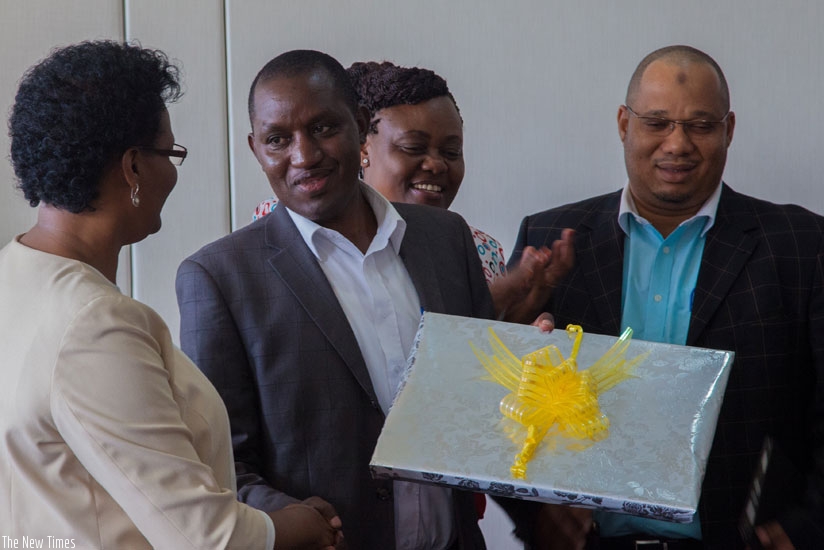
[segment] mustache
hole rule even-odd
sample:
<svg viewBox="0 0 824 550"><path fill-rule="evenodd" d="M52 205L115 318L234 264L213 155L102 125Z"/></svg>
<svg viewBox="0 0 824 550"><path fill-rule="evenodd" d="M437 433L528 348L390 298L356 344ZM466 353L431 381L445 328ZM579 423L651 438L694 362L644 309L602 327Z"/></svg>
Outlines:
<svg viewBox="0 0 824 550"><path fill-rule="evenodd" d="M330 167L321 167L319 168L315 168L301 172L300 174L291 179L291 185L299 185L310 180L324 177L332 173L333 169Z"/></svg>

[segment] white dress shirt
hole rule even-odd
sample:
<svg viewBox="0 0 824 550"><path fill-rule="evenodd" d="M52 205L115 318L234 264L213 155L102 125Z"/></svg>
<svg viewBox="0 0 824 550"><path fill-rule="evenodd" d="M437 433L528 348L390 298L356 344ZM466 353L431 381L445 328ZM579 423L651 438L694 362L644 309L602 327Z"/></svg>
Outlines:
<svg viewBox="0 0 824 550"><path fill-rule="evenodd" d="M406 223L384 197L362 182L361 189L373 212L378 224L377 232L365 254L339 232L325 228L287 209L303 239L316 258L334 291L356 337L380 405L384 414L388 413L406 369L407 361L421 316L420 302L413 283L399 254ZM396 542L398 550L441 550L449 547L454 538L454 524L450 489L396 481L394 487Z"/></svg>

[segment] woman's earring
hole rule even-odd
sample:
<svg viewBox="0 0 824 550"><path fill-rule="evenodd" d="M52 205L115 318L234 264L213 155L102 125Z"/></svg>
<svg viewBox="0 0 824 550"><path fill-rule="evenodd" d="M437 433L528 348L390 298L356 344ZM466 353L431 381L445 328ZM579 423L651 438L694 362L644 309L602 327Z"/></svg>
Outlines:
<svg viewBox="0 0 824 550"><path fill-rule="evenodd" d="M361 166L359 168L359 177L362 181L364 178L364 168L368 166L369 164L369 159L367 158L363 158L361 162Z"/></svg>
<svg viewBox="0 0 824 550"><path fill-rule="evenodd" d="M139 191L139 184L136 184L134 188L132 188L131 193L131 201L134 207L139 207L140 203L140 199L138 195Z"/></svg>

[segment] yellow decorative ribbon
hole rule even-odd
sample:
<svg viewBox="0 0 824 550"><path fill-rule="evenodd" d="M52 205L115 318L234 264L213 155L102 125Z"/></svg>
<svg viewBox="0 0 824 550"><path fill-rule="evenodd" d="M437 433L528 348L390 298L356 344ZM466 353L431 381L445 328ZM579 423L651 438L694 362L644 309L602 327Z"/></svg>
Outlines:
<svg viewBox="0 0 824 550"><path fill-rule="evenodd" d="M495 382L511 391L500 401L500 412L516 424L512 437L522 441L521 451L515 456L511 471L514 478L525 479L528 462L546 436L564 436L577 440L591 442L577 448L579 450L608 436L609 420L599 409L598 396L631 376L636 366L648 356L648 352L629 360L624 357L632 336L632 328L627 328L615 344L587 370L578 371L577 357L583 336L583 329L577 325L569 325L566 330L569 337L575 339L569 358L564 358L559 349L552 345L527 354L519 361L490 327L489 341L493 352L491 356L480 350L470 341L471 349L489 374L484 379Z"/></svg>

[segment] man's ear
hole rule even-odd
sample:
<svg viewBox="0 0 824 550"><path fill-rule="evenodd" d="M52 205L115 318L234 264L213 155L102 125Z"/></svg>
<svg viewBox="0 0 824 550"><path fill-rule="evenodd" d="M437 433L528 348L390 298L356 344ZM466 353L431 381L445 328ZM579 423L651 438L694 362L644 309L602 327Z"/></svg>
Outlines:
<svg viewBox="0 0 824 550"><path fill-rule="evenodd" d="M733 137L735 125L736 120L734 112L730 111L728 114L728 117L726 129L727 147L731 144Z"/></svg>
<svg viewBox="0 0 824 550"><path fill-rule="evenodd" d="M255 149L254 140L254 135L251 131L247 136L247 143L249 147L253 154L257 157Z"/></svg>
<svg viewBox="0 0 824 550"><path fill-rule="evenodd" d="M618 130L620 139L623 143L626 137L629 120L629 113L625 105L621 105L618 110L617 116Z"/></svg>

